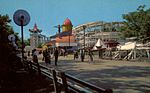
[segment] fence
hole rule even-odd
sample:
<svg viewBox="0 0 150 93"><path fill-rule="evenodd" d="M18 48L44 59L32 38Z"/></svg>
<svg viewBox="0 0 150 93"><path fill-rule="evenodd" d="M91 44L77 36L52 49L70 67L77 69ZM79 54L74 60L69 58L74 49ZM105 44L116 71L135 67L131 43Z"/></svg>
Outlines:
<svg viewBox="0 0 150 93"><path fill-rule="evenodd" d="M24 63L25 69L29 71L30 72L36 71L40 74L38 75L43 75L52 80L53 80L54 89L55 93L61 93L59 92L64 91L66 93L113 93L112 89L104 89L96 86L89 83L76 78L76 77L70 75L60 71L56 70L52 68L49 68L43 65L37 64L39 63L34 63L30 61L25 60Z"/></svg>

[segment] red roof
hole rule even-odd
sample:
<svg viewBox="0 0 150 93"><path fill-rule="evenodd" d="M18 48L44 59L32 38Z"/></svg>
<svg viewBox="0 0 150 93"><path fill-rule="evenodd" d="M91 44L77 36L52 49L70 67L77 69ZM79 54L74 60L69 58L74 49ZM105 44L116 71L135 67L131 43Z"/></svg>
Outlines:
<svg viewBox="0 0 150 93"><path fill-rule="evenodd" d="M37 25L35 24L33 29L36 31L38 30Z"/></svg>
<svg viewBox="0 0 150 93"><path fill-rule="evenodd" d="M35 22L33 29L29 29L29 31L35 33L39 32L39 33L43 31L41 30L39 30Z"/></svg>
<svg viewBox="0 0 150 93"><path fill-rule="evenodd" d="M51 41L45 44L48 46L51 46L55 44L57 42L54 40L52 41Z"/></svg>
<svg viewBox="0 0 150 93"><path fill-rule="evenodd" d="M70 19L66 18L66 19L63 24L64 25L72 25L72 21L71 23Z"/></svg>

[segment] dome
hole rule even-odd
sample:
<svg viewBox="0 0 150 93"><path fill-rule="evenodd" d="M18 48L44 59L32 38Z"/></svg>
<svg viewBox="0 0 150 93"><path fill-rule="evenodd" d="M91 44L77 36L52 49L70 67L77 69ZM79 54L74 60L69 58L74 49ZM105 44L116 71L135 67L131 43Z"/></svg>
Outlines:
<svg viewBox="0 0 150 93"><path fill-rule="evenodd" d="M72 25L71 21L69 20L71 19L66 18L66 19L63 24L64 25Z"/></svg>

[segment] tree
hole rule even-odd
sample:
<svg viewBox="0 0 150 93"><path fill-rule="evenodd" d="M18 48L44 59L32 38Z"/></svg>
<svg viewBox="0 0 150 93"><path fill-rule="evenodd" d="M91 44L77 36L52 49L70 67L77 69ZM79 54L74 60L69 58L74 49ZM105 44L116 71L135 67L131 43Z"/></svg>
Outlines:
<svg viewBox="0 0 150 93"><path fill-rule="evenodd" d="M9 15L3 15L5 16L0 15L0 41L1 45L3 43L8 43L8 42L7 38L8 34L9 33L11 28L10 28L9 24L11 21L8 16Z"/></svg>
<svg viewBox="0 0 150 93"><path fill-rule="evenodd" d="M26 46L30 46L30 39L26 39L28 40L24 40L24 42Z"/></svg>
<svg viewBox="0 0 150 93"><path fill-rule="evenodd" d="M0 13L0 49L1 53L0 51L0 57L3 56L5 56L1 58L5 60L6 59L8 59L8 57L7 57L9 53L13 52L12 51L11 47L12 49L12 47L9 42L8 37L11 33L12 34L16 35L16 39L18 39L18 34L14 32L13 28L10 26L10 23L11 21L8 15L1 15Z"/></svg>
<svg viewBox="0 0 150 93"><path fill-rule="evenodd" d="M10 25L11 20L10 20L8 15L0 15L0 61L1 59L0 64L0 72L3 72L5 74L6 73L4 69L2 68L10 68L11 64L10 62L12 62L11 58L14 58L10 56L13 52L13 50L10 44L9 43L8 39L8 35L14 32L11 26ZM8 71L8 69L5 70Z"/></svg>
<svg viewBox="0 0 150 93"><path fill-rule="evenodd" d="M42 44L41 42L38 46L38 48L42 48Z"/></svg>
<svg viewBox="0 0 150 93"><path fill-rule="evenodd" d="M11 20L10 19L8 15L1 15L0 13L0 79L4 82L6 83L7 81L8 83L7 78L8 76L14 74L15 71L16 73L16 70L21 68L22 66L22 65L20 58L16 55L16 51L17 52L12 43L8 40L8 36L11 34L17 35L16 36L17 40L18 38L18 34L14 32L12 27L10 25Z"/></svg>
<svg viewBox="0 0 150 93"><path fill-rule="evenodd" d="M122 32L124 37L136 37L140 40L145 41L150 41L150 9L145 10L144 7L145 9L145 5L141 6L139 6L137 10L133 12L127 13L129 14L124 14L123 17L124 20L125 18L124 25L122 28Z"/></svg>

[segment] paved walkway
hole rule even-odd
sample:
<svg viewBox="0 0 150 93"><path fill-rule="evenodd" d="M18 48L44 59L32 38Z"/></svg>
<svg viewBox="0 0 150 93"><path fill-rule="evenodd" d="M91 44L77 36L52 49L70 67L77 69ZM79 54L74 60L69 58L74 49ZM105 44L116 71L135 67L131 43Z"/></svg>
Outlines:
<svg viewBox="0 0 150 93"><path fill-rule="evenodd" d="M54 66L54 60L52 60L52 65L48 67L53 67L60 70L64 71L80 79L91 83L100 87L107 88L112 88L114 91L114 93L150 93L150 63L148 62L134 62L124 61L106 60L101 60L96 57L94 57L94 62L89 62L88 60L88 56L85 61L86 62L80 62L80 60L76 60L76 61L73 60L73 56L70 56L66 57L59 57L59 59L58 66ZM46 64L44 62L40 60L41 65L42 64Z"/></svg>

